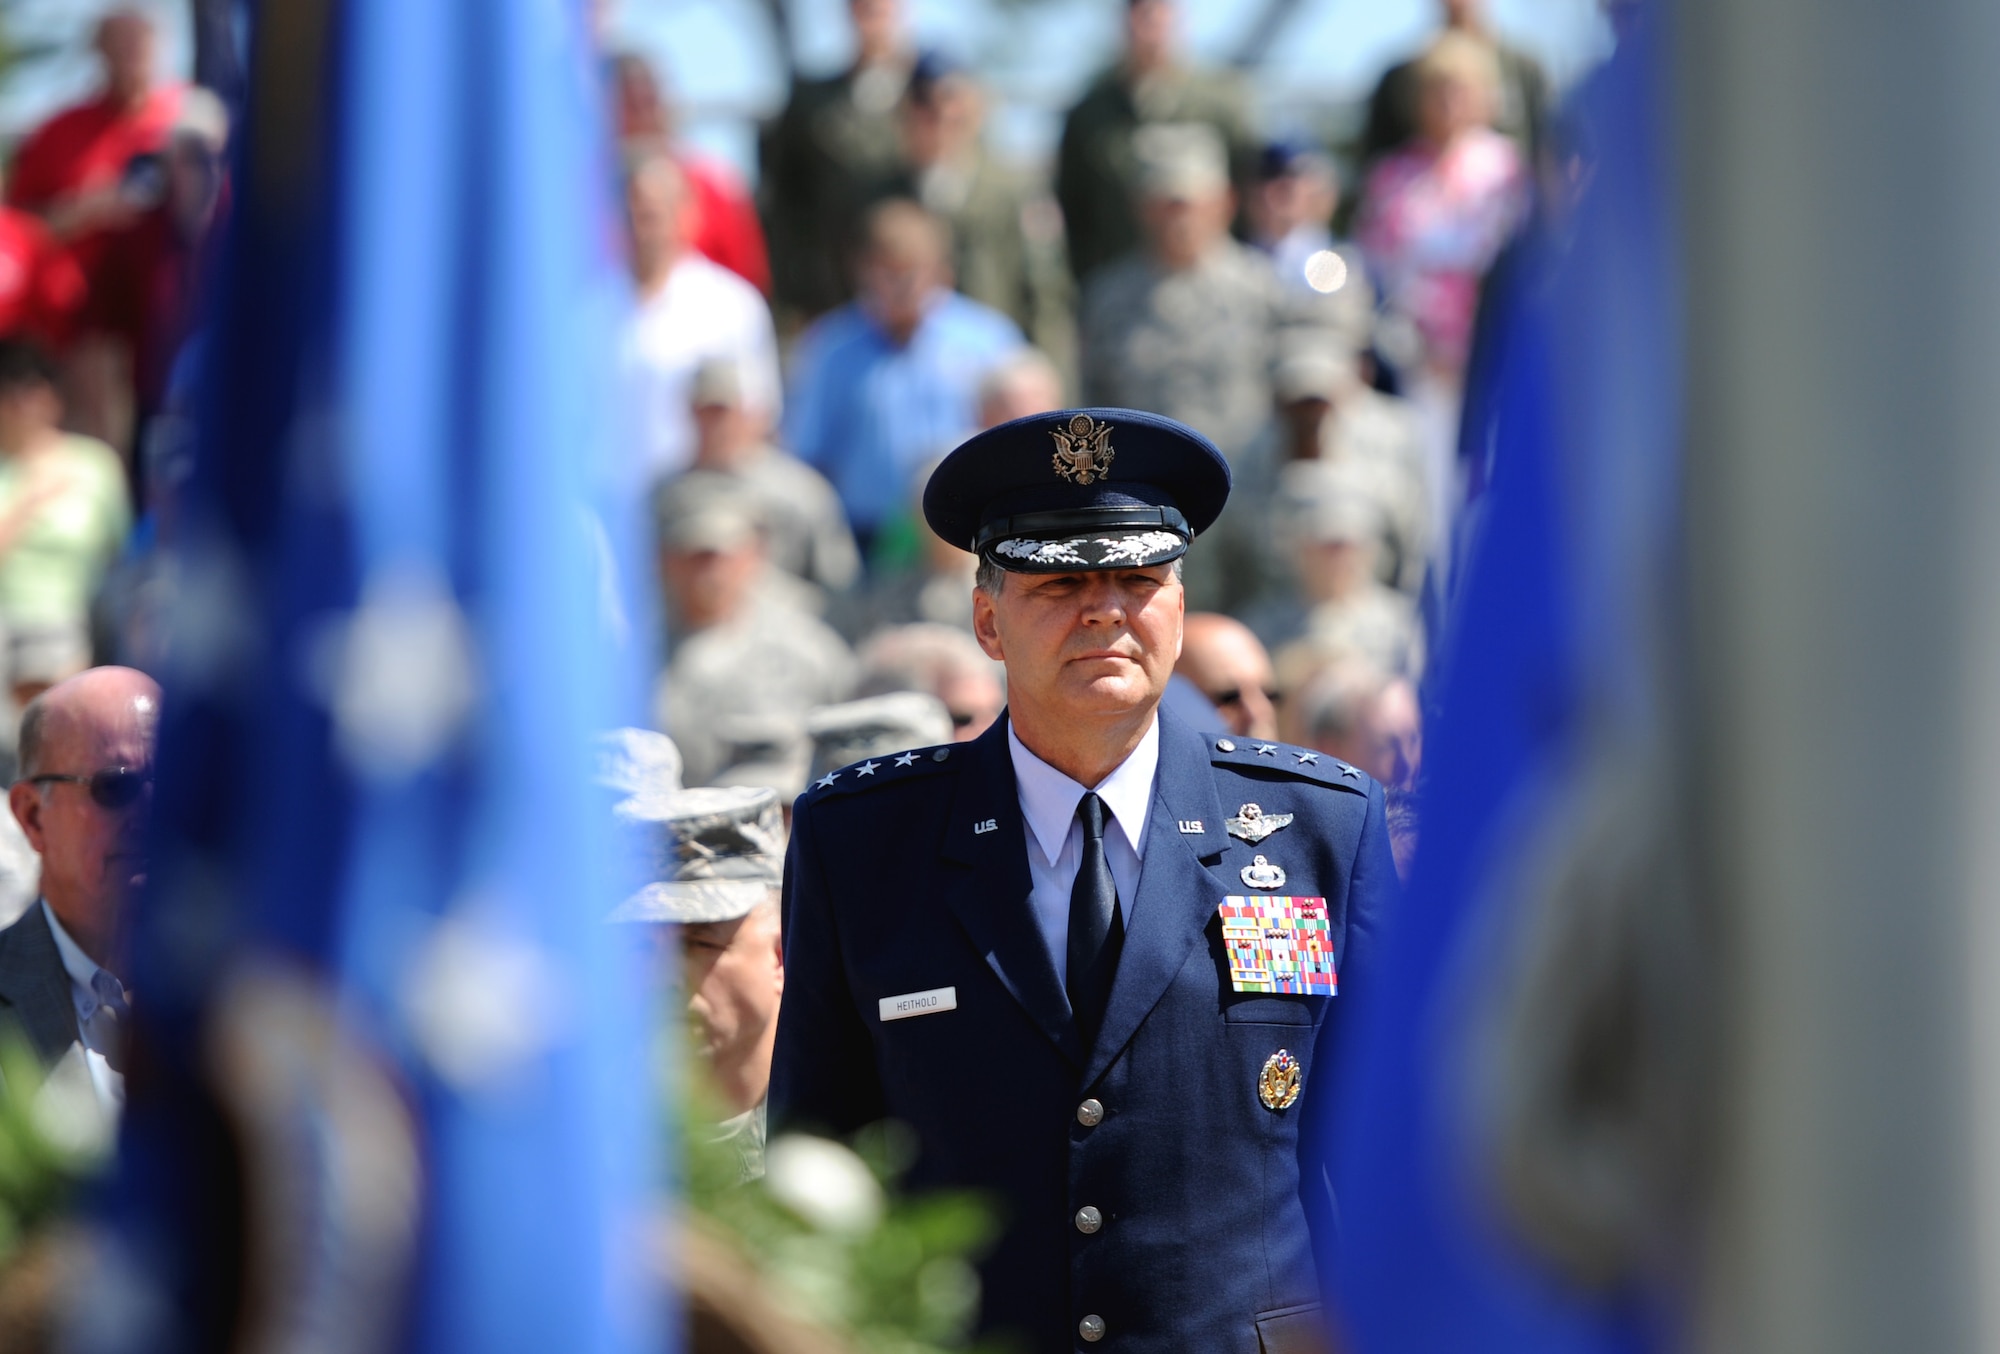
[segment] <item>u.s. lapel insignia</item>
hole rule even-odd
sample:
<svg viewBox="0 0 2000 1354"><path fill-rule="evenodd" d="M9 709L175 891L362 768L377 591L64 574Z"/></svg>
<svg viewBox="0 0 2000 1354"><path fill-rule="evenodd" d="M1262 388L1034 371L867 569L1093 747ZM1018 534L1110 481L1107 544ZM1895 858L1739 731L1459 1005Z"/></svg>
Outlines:
<svg viewBox="0 0 2000 1354"><path fill-rule="evenodd" d="M1246 803L1239 808L1238 815L1225 820L1228 833L1250 844L1254 845L1293 822L1293 814L1264 814L1257 803Z"/></svg>
<svg viewBox="0 0 2000 1354"><path fill-rule="evenodd" d="M1270 1111L1282 1111L1292 1106L1298 1099L1301 1088L1301 1072L1299 1063L1286 1049L1280 1049L1265 1061L1258 1077L1258 1092L1261 1103Z"/></svg>
<svg viewBox="0 0 2000 1354"><path fill-rule="evenodd" d="M1053 456L1054 468L1061 477L1083 487L1106 477L1115 453L1108 440L1112 430L1111 424L1097 422L1090 415L1078 413L1069 420L1066 431L1061 427L1050 430L1058 448Z"/></svg>
<svg viewBox="0 0 2000 1354"><path fill-rule="evenodd" d="M1288 877L1282 868L1269 862L1263 855L1256 855L1251 864L1240 871L1240 875L1247 886L1262 890L1275 890L1284 886Z"/></svg>

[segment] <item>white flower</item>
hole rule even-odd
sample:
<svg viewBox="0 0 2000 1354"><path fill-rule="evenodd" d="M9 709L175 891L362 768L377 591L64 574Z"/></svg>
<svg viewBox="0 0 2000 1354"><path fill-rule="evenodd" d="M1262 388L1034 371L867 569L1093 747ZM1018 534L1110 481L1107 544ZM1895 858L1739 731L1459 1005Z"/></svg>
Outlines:
<svg viewBox="0 0 2000 1354"><path fill-rule="evenodd" d="M768 1189L779 1202L821 1231L858 1235L868 1232L881 1220L885 1199L878 1183L863 1160L844 1145L825 1139L796 1134L779 1137L766 1147L765 1179Z"/></svg>

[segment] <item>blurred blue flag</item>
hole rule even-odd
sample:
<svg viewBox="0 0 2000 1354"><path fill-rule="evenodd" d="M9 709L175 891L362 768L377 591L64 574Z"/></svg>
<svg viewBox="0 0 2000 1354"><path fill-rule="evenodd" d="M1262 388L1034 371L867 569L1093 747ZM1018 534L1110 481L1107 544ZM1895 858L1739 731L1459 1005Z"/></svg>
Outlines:
<svg viewBox="0 0 2000 1354"><path fill-rule="evenodd" d="M248 96L236 148L233 234L201 349L194 476L167 513L177 598L170 618L154 867L133 947L142 1009L101 1295L80 1318L83 1349L603 1352L659 1348L651 1222L655 1082L641 975L601 920L620 896L607 802L593 798L594 736L638 711L643 678L612 579L631 525L596 497L605 463L616 325L626 300L585 0L267 0L253 11Z"/></svg>
<svg viewBox="0 0 2000 1354"><path fill-rule="evenodd" d="M1670 596L1677 566L1680 346L1664 34L1628 5L1618 12L1629 24L1615 57L1580 88L1565 119L1571 135L1548 172L1551 198L1490 279L1464 443L1482 459L1469 478L1487 487L1470 512L1464 573L1452 606L1427 741L1419 845L1404 910L1387 936L1377 991L1363 995L1344 1070L1336 1173L1342 1231L1336 1283L1340 1320L1353 1354L1604 1354L1660 1348L1673 1321L1672 1300L1645 1276L1606 1262L1604 1274L1582 1277L1525 1240L1499 1179L1491 1111L1536 1091L1490 1084L1522 1065L1494 1054L1492 992L1520 976L1501 972L1519 956L1504 940L1529 926L1533 892L1516 887L1524 855L1571 829L1566 819L1610 728L1642 747L1661 746L1673 703L1661 683L1663 650L1673 645ZM1557 968L1553 984L1589 980ZM1672 1221L1657 1218L1664 1251Z"/></svg>

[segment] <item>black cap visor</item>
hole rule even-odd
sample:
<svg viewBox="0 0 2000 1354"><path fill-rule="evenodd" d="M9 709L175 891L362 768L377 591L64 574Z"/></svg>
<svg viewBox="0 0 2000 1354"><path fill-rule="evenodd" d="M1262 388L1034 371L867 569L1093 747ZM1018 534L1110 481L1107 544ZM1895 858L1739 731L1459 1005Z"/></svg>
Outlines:
<svg viewBox="0 0 2000 1354"><path fill-rule="evenodd" d="M1011 572L1042 573L1149 567L1170 562L1184 554L1193 535L1182 513L1171 507L1127 506L1073 509L1018 514L982 524L974 543L981 558Z"/></svg>

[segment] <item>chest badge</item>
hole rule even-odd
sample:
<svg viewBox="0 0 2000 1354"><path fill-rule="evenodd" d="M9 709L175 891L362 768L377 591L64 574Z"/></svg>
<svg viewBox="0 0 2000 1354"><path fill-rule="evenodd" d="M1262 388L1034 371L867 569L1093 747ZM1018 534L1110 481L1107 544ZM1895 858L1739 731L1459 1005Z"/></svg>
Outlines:
<svg viewBox="0 0 2000 1354"><path fill-rule="evenodd" d="M1251 864L1239 871L1243 882L1249 887L1264 890L1275 890L1284 886L1287 880L1286 872L1280 867L1269 862L1264 855L1256 855Z"/></svg>
<svg viewBox="0 0 2000 1354"><path fill-rule="evenodd" d="M1238 815L1225 820L1228 834L1254 845L1293 822L1293 814L1265 814L1257 803L1246 803L1239 808Z"/></svg>
<svg viewBox="0 0 2000 1354"><path fill-rule="evenodd" d="M1298 1061L1286 1050L1280 1049L1265 1061L1258 1078L1258 1092L1261 1103L1268 1109L1275 1112L1287 1109L1297 1101L1301 1090L1301 1070Z"/></svg>

